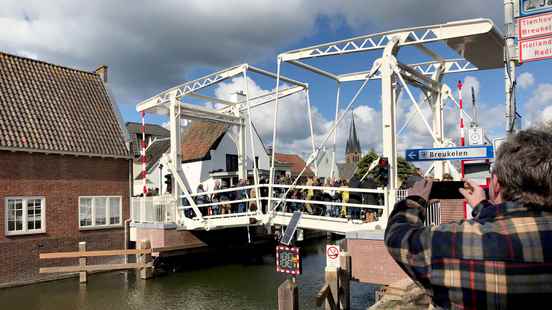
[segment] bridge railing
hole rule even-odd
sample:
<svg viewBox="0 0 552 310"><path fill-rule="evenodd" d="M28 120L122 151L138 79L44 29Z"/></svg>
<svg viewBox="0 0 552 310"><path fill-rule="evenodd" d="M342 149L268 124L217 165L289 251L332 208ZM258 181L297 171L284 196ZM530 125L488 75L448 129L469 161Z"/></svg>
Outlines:
<svg viewBox="0 0 552 310"><path fill-rule="evenodd" d="M235 219L239 217L255 217L259 219L269 213L291 213L296 210L301 210L310 216L317 216L326 220L343 221L342 217L352 220L359 220L374 221L384 218L388 213L386 209L388 197L387 191L381 188L375 189L370 189L346 187L329 187L300 185L296 186L277 184L273 185L273 197L260 196L263 188L268 189L269 184L261 184L232 188L228 188L190 194L205 220ZM189 220L193 220L195 216L192 208L183 195L180 202L175 201L171 195L147 197L132 197L131 202L131 217L134 222L141 223L171 223L182 224ZM406 197L406 191L400 191L395 195L400 199ZM343 192L348 192L349 201L343 201ZM270 201L275 208L268 206ZM289 190L286 197L281 197Z"/></svg>
<svg viewBox="0 0 552 310"><path fill-rule="evenodd" d="M134 223L176 223L176 212L177 204L173 197L169 195L160 195L162 196L138 197L131 197L131 218Z"/></svg>

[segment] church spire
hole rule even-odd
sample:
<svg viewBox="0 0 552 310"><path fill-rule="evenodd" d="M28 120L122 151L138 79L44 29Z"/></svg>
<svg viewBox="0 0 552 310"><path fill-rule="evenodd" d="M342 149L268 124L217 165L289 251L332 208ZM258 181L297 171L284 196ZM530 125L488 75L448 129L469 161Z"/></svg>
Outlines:
<svg viewBox="0 0 552 310"><path fill-rule="evenodd" d="M360 143L358 139L355 123L354 113L352 111L352 120L349 132L349 136L346 145L346 150L345 154L347 162L356 162L360 161L361 152L361 148Z"/></svg>

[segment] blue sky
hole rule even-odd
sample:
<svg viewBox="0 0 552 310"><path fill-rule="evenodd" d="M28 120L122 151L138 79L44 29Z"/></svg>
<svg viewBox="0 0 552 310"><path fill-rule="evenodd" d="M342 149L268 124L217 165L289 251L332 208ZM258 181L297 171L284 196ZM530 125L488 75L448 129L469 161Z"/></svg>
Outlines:
<svg viewBox="0 0 552 310"><path fill-rule="evenodd" d="M277 54L289 50L350 37L398 28L427 25L469 18L490 18L502 30L503 16L501 0L467 0L460 3L454 0L340 1L321 0L315 1L284 0L278 2L263 0L201 1L115 2L104 0L82 3L65 0L50 2L27 0L7 0L0 9L0 28L11 30L0 33L0 43L4 51L90 71L102 63L110 67L110 84L125 121L138 121L139 117L135 110L136 103L174 85L226 67L246 62L275 72ZM521 65L518 69L518 107L526 125L552 117L552 83L548 73L551 67L550 60ZM491 136L502 136L504 132L504 90L503 69L448 75L444 81L453 88L460 79L476 87L482 124ZM315 134L318 142L327 133L335 112L335 82L286 64L282 71L286 75L311 85L311 101L315 108ZM378 122L380 107L379 82L370 82L354 107L361 143L364 150L381 148L381 126ZM305 154L309 148L303 98L297 96L285 102L283 111L281 149ZM340 73L367 70L378 55L373 54L320 60L324 67ZM400 140L400 147L428 146L431 142L421 122L415 120ZM268 107L253 117L266 143L271 143L270 111ZM240 86L240 80L230 80L205 93L223 97ZM448 122L447 132L452 139L457 139L457 132L454 128L458 111L450 108L445 111ZM250 82L256 92L265 92L274 88L274 80L260 78ZM399 127L404 123L408 114L413 112L412 106L404 97L400 103ZM338 130L338 154L342 158L348 123L348 118ZM342 88L342 107L346 105L360 83L355 83ZM415 53L400 53L400 59L417 60ZM435 50L451 55L445 47L432 46ZM163 118L149 116L148 121L163 123Z"/></svg>

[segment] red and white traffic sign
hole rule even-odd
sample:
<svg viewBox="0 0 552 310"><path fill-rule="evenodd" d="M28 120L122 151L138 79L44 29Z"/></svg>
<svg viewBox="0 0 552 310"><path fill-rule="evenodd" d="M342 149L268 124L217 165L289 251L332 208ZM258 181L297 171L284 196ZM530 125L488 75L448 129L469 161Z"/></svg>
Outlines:
<svg viewBox="0 0 552 310"><path fill-rule="evenodd" d="M521 64L521 62L534 61L552 58L552 36L546 37L521 41L519 44L519 60Z"/></svg>
<svg viewBox="0 0 552 310"><path fill-rule="evenodd" d="M340 267L340 258L339 260L340 254L340 247L336 245L327 245L326 248L326 267L336 268Z"/></svg>
<svg viewBox="0 0 552 310"><path fill-rule="evenodd" d="M537 15L518 19L518 39L521 40L545 36L552 34L552 13Z"/></svg>

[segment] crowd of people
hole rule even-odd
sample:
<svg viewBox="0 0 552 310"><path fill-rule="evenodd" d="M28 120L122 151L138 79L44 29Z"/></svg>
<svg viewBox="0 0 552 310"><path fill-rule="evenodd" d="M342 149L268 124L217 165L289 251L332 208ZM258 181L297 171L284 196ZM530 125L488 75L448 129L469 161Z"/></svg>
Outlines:
<svg viewBox="0 0 552 310"><path fill-rule="evenodd" d="M354 220L375 221L381 214L380 210L340 204L348 204L383 205L383 195L371 193L359 193L347 189L353 187L360 187L358 182L352 186L349 181L342 179L333 180L309 177L296 184L300 187L274 187L272 196L276 199L279 211L288 212L300 211L312 215L346 218ZM257 211L257 188L244 189L249 185L249 180L241 180L234 186L230 187L223 181L217 180L212 191L213 193L195 196L194 201L204 216L240 213ZM259 202L263 213L267 213L269 192L268 186L260 186L259 191ZM291 185L293 181L290 177L283 176L276 179L276 185ZM199 194L207 192L201 183L195 192ZM187 210L186 216L193 217L193 211ZM267 178L260 181L261 185L268 184ZM232 188L236 188L236 191L221 191ZM319 189L315 187L324 187ZM285 197L285 200L279 200ZM200 207L205 204L209 205Z"/></svg>

